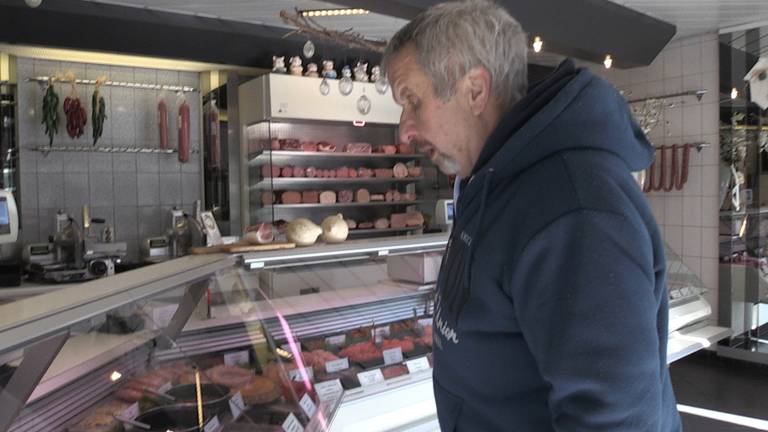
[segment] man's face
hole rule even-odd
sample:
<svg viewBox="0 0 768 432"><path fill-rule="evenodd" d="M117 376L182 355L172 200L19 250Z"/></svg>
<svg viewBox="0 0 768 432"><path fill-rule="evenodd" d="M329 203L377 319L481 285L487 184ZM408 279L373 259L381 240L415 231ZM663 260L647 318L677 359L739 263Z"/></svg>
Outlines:
<svg viewBox="0 0 768 432"><path fill-rule="evenodd" d="M472 167L472 161L468 153L468 148L472 115L465 103L461 104L461 94L458 90L449 101L442 101L435 93L433 85L422 69L418 62L415 49L411 46L407 46L393 57L389 67L388 76L396 103L403 107L399 128L399 139L405 143L414 143L420 152L426 153L437 166L447 175L460 174L463 178L470 174Z"/></svg>

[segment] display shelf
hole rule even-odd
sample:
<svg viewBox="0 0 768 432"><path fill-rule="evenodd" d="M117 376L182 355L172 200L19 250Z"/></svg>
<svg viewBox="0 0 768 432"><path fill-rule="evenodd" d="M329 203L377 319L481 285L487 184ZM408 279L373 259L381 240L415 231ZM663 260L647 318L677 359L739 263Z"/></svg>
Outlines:
<svg viewBox="0 0 768 432"><path fill-rule="evenodd" d="M273 209L277 210L288 209L304 209L327 208L350 208L371 207L394 206L404 206L417 205L424 202L420 200L414 200L416 201L382 202L377 202L359 203L355 202L349 203L318 204L276 204L269 206L264 206L261 210L268 210Z"/></svg>
<svg viewBox="0 0 768 432"><path fill-rule="evenodd" d="M391 154L371 153L367 154L336 152L332 153L320 152L312 152L273 150L267 150L254 157L249 160L250 166L260 166L270 161L281 160L308 159L323 160L416 160L424 158L424 154Z"/></svg>
<svg viewBox="0 0 768 432"><path fill-rule="evenodd" d="M358 235L381 234L390 233L394 233L407 232L421 229L425 228L422 225L417 227L394 228L378 229L354 229L349 231L349 236Z"/></svg>
<svg viewBox="0 0 768 432"><path fill-rule="evenodd" d="M252 190L271 190L279 188L303 185L335 185L358 184L381 184L404 183L413 183L425 181L423 177L389 178L309 178L304 177L300 178L274 178L271 180L264 180L249 187Z"/></svg>

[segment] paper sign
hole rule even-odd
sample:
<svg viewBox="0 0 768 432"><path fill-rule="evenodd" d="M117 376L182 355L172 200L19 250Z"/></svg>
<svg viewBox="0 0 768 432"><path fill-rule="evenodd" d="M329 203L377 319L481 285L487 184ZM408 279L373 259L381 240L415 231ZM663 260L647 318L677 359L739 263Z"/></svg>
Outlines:
<svg viewBox="0 0 768 432"><path fill-rule="evenodd" d="M385 365L397 364L402 362L403 360L402 348L400 347L389 349L383 351L383 356Z"/></svg>
<svg viewBox="0 0 768 432"><path fill-rule="evenodd" d="M357 374L359 380L362 386L367 386L379 383L384 382L384 377L380 369L377 369L369 371L363 372Z"/></svg>
<svg viewBox="0 0 768 432"><path fill-rule="evenodd" d="M301 373L301 369L296 369L289 371L289 376L292 381L303 381L303 377ZM313 380L314 376L313 372L313 368L309 367L304 369L306 372L306 374L310 380Z"/></svg>
<svg viewBox="0 0 768 432"><path fill-rule="evenodd" d="M430 369L429 361L426 357L422 357L417 359L407 361L406 364L410 374Z"/></svg>
<svg viewBox="0 0 768 432"><path fill-rule="evenodd" d="M172 387L172 385L170 381L158 388L158 392L163 393L167 393Z"/></svg>
<svg viewBox="0 0 768 432"><path fill-rule="evenodd" d="M325 364L326 372L331 373L337 372L348 369L350 367L348 358L342 358L337 360L326 362Z"/></svg>
<svg viewBox="0 0 768 432"><path fill-rule="evenodd" d="M229 401L230 410L232 414L233 419L237 419L245 408L244 400L240 392L237 392Z"/></svg>
<svg viewBox="0 0 768 432"><path fill-rule="evenodd" d="M228 353L224 355L224 364L228 366L249 366L249 353L246 349L245 351L241 351Z"/></svg>
<svg viewBox="0 0 768 432"><path fill-rule="evenodd" d="M121 417L122 417L129 420L133 420L140 414L138 402L132 405L128 408L122 412Z"/></svg>
<svg viewBox="0 0 768 432"><path fill-rule="evenodd" d="M345 344L346 340L346 336L347 335L343 334L341 335L333 336L325 338L326 344L334 346L340 346Z"/></svg>
<svg viewBox="0 0 768 432"><path fill-rule="evenodd" d="M286 432L304 432L304 428L296 417L292 412L286 419L282 425L283 430Z"/></svg>
<svg viewBox="0 0 768 432"><path fill-rule="evenodd" d="M179 305L172 304L174 305L163 306L152 309L152 315L153 323L156 329L162 329L167 327L170 323Z"/></svg>
<svg viewBox="0 0 768 432"><path fill-rule="evenodd" d="M390 335L390 329L389 325L381 327L377 327L373 329L373 336L376 343L380 343L384 338Z"/></svg>
<svg viewBox="0 0 768 432"><path fill-rule="evenodd" d="M309 394L305 394L299 402L300 405L305 414L310 418L313 417L317 409L316 405L312 399Z"/></svg>
<svg viewBox="0 0 768 432"><path fill-rule="evenodd" d="M321 401L325 401L332 400L339 397L343 392L343 388L341 384L340 379L333 380L315 384L314 388L318 396Z"/></svg>
<svg viewBox="0 0 768 432"><path fill-rule="evenodd" d="M221 427L217 416L214 416L204 427L204 432L214 432L218 431Z"/></svg>

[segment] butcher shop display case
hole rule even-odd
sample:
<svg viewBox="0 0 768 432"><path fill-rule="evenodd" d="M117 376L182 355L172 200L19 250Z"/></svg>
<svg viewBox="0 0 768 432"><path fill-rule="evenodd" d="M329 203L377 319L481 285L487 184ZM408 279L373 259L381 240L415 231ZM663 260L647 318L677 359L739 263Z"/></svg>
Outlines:
<svg viewBox="0 0 768 432"><path fill-rule="evenodd" d="M436 227L434 216L437 200L452 196L447 177L438 172L430 160L410 145L399 143L397 132L401 109L393 100L390 90L381 91L374 83L354 82L350 94L341 94L341 81L276 74L268 74L240 85L239 90L242 158L241 203L243 225L253 225L307 218L319 225L327 216L341 214L348 224L351 238L419 233ZM320 90L323 83L327 84L326 93Z"/></svg>
<svg viewBox="0 0 768 432"><path fill-rule="evenodd" d="M215 254L185 257L0 306L0 430L24 431L219 430L226 431L395 430L437 430L431 382L431 320L434 280L447 237L444 233L419 236L348 241L342 244L238 255Z"/></svg>

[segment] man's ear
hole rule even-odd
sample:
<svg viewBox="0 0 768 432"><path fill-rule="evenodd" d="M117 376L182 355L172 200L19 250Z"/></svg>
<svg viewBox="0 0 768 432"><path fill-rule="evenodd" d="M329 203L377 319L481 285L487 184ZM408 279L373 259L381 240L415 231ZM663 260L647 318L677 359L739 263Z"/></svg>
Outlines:
<svg viewBox="0 0 768 432"><path fill-rule="evenodd" d="M473 115L480 115L488 106L491 99L491 76L488 70L483 67L474 67L466 74L466 83L468 90L467 95L470 109Z"/></svg>

